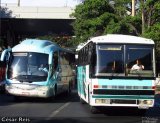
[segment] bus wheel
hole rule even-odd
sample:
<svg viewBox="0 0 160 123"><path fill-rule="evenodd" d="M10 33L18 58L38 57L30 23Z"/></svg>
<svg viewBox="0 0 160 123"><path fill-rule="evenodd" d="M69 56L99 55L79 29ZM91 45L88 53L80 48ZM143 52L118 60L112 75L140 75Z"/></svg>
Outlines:
<svg viewBox="0 0 160 123"><path fill-rule="evenodd" d="M56 99L55 98L57 94L57 85L55 85L53 89L53 92L52 99Z"/></svg>
<svg viewBox="0 0 160 123"><path fill-rule="evenodd" d="M147 110L149 109L139 109L139 112L137 113L144 115L142 116L146 116Z"/></svg>
<svg viewBox="0 0 160 123"><path fill-rule="evenodd" d="M90 110L92 114L97 114L98 113L98 109L94 106L90 106Z"/></svg>
<svg viewBox="0 0 160 123"><path fill-rule="evenodd" d="M20 96L14 96L14 101L18 102L19 100L20 102Z"/></svg>
<svg viewBox="0 0 160 123"><path fill-rule="evenodd" d="M69 83L67 91L67 94L68 96L71 95L71 83Z"/></svg>
<svg viewBox="0 0 160 123"><path fill-rule="evenodd" d="M49 102L54 100L56 98L57 90L56 84L53 89L52 95L53 93L53 95L47 98L47 102L48 100Z"/></svg>
<svg viewBox="0 0 160 123"><path fill-rule="evenodd" d="M53 98L55 98L57 93L57 86L55 84L53 91Z"/></svg>
<svg viewBox="0 0 160 123"><path fill-rule="evenodd" d="M98 111L97 107L93 106L90 105L90 99L89 86L88 89L88 103L90 106L90 110L92 114L94 114L98 113Z"/></svg>

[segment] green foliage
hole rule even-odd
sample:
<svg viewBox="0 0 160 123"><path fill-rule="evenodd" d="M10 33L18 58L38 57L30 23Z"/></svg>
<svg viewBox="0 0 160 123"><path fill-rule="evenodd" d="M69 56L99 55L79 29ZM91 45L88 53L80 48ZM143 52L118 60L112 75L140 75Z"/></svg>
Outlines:
<svg viewBox="0 0 160 123"><path fill-rule="evenodd" d="M75 42L74 44L78 44L82 42L85 42L89 37L101 35L111 33L125 34L134 35L140 36L152 39L155 41L156 47L156 51L157 57L160 57L160 0L134 0L137 2L136 5L136 13L135 17L131 16L131 9L132 7L131 0L113 0L110 2L111 0L85 0L84 2L76 7L75 12L71 15L76 18L75 22L73 24L74 32L76 37Z"/></svg>
<svg viewBox="0 0 160 123"><path fill-rule="evenodd" d="M74 23L73 24L74 31L77 38L77 44L83 42L85 42L89 37L101 35L109 33L129 34L136 35L140 35L141 29L141 19L139 16L133 17L130 16L127 12L131 7L131 1L129 0L114 0L113 4L112 2L111 4L110 0L85 0L85 2L84 3L77 6L75 10L75 13L72 14L76 19Z"/></svg>
<svg viewBox="0 0 160 123"><path fill-rule="evenodd" d="M56 43L62 47L74 47L76 45L74 39L75 41L75 38L70 36L65 35L59 36L53 34L49 34L51 35L48 35L37 37L37 39L46 40L48 40Z"/></svg>
<svg viewBox="0 0 160 123"><path fill-rule="evenodd" d="M122 18L128 16L127 10L128 11L131 7L131 0L114 0L114 9L116 13L117 16Z"/></svg>
<svg viewBox="0 0 160 123"><path fill-rule="evenodd" d="M156 43L157 44L159 44L160 40L159 26L160 24L160 1L158 0L137 0L136 9L136 16L132 17L129 13L131 13L131 0L112 0L112 2L109 1L111 0L85 0L85 1L76 7L75 12L71 15L76 18L75 22L73 24L74 31L75 33L76 39L74 44L78 44L82 42L85 42L89 37L106 34L111 33L127 34L131 35L135 35L149 38L153 39ZM142 33L142 9L144 13L144 29L145 27L143 34Z"/></svg>
<svg viewBox="0 0 160 123"><path fill-rule="evenodd" d="M141 3L140 7L141 11L143 8L144 12L144 16L145 26L145 30L146 30L155 24L160 22L160 1L158 0L145 0L145 2L143 3Z"/></svg>
<svg viewBox="0 0 160 123"><path fill-rule="evenodd" d="M6 7L1 7L0 10L0 17L3 18L10 18L12 15L12 11L10 10Z"/></svg>
<svg viewBox="0 0 160 123"><path fill-rule="evenodd" d="M144 35L145 37L153 39L155 42L160 42L160 22L158 23L157 23L152 26L147 30L146 31Z"/></svg>
<svg viewBox="0 0 160 123"><path fill-rule="evenodd" d="M156 49L157 57L159 57L160 53L160 1L158 0L146 0L143 6L144 10L145 18L145 32L141 35L144 37L146 37L154 40L156 44Z"/></svg>
<svg viewBox="0 0 160 123"><path fill-rule="evenodd" d="M81 42L84 42L90 37L103 34L105 31L106 26L111 22L109 21L117 21L117 17L116 19L115 14L114 8L109 4L109 1L105 0L85 0L85 2L84 3L77 6L75 10L75 13L72 14L76 19L74 23L73 24L74 31L77 39L77 44Z"/></svg>
<svg viewBox="0 0 160 123"><path fill-rule="evenodd" d="M110 22L107 26L105 31L106 35L108 33L114 34L113 33L123 34L138 35L140 34L141 28L140 22L141 22L139 17L135 17L127 16L125 18L121 19L119 19L119 21L115 23L114 21L110 21Z"/></svg>
<svg viewBox="0 0 160 123"><path fill-rule="evenodd" d="M146 31L144 34L144 37L150 38L154 40L156 44L156 51L157 57L160 57L160 22L158 23L157 23L152 26L147 30Z"/></svg>

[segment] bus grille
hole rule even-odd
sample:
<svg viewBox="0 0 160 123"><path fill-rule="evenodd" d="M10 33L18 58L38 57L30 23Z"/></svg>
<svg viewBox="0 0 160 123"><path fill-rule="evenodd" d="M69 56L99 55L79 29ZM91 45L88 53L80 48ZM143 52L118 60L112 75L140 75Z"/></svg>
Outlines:
<svg viewBox="0 0 160 123"><path fill-rule="evenodd" d="M111 99L111 103L114 104L136 104L139 103L135 100L121 100L115 99Z"/></svg>
<svg viewBox="0 0 160 123"><path fill-rule="evenodd" d="M97 94L106 95L106 94L109 95L154 95L155 93L155 91L153 90L114 90L100 89L94 89L93 92L93 94Z"/></svg>

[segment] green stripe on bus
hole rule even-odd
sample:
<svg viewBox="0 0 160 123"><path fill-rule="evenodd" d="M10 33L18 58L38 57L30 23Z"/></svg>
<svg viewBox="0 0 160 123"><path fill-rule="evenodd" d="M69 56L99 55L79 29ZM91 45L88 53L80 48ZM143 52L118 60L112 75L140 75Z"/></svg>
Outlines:
<svg viewBox="0 0 160 123"><path fill-rule="evenodd" d="M118 99L123 99L121 98L126 99L154 99L154 97L148 96L106 96L108 95L102 96L97 96L93 95L92 98L109 98L113 99L117 98Z"/></svg>

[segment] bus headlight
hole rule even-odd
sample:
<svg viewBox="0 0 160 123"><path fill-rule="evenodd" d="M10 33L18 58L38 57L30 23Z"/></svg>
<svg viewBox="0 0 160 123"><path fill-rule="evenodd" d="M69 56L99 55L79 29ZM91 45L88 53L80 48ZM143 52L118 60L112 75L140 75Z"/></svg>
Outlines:
<svg viewBox="0 0 160 123"><path fill-rule="evenodd" d="M14 89L12 88L14 87L10 84L11 85L7 85L5 86L6 90Z"/></svg>
<svg viewBox="0 0 160 123"><path fill-rule="evenodd" d="M98 104L103 104L101 103L106 104L110 104L110 100L106 99L95 99L95 103Z"/></svg>
<svg viewBox="0 0 160 123"><path fill-rule="evenodd" d="M139 104L150 105L154 104L153 103L153 100L140 100Z"/></svg>
<svg viewBox="0 0 160 123"><path fill-rule="evenodd" d="M47 91L48 89L48 87L46 86L39 86L36 88L40 91Z"/></svg>
<svg viewBox="0 0 160 123"><path fill-rule="evenodd" d="M98 103L102 103L101 99L95 99L95 103L100 104Z"/></svg>
<svg viewBox="0 0 160 123"><path fill-rule="evenodd" d="M147 104L150 105L154 104L153 103L153 101L151 100L147 100Z"/></svg>

